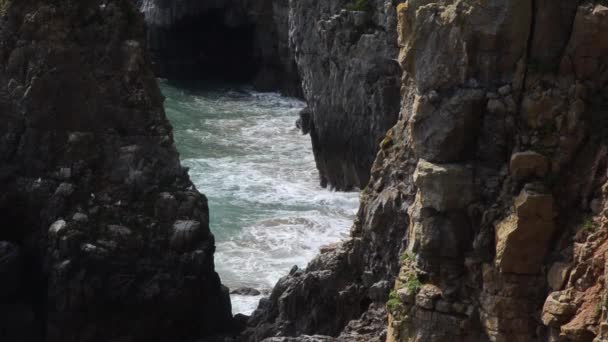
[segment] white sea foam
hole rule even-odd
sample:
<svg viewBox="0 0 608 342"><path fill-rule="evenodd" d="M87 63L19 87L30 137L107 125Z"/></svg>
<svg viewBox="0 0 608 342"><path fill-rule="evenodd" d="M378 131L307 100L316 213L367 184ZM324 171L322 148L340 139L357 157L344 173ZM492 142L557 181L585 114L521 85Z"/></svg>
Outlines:
<svg viewBox="0 0 608 342"><path fill-rule="evenodd" d="M190 175L197 188L208 196L211 215L211 226L217 241L215 264L224 284L231 288L250 287L267 292L294 265L304 267L318 252L320 246L338 241L347 236L358 202L358 193L339 193L320 188L309 137L301 135L294 125L298 112L305 106L302 102L273 93L261 93L229 87L222 90L193 87L178 87L161 82L166 99L167 113L174 126L176 139L184 164L190 168ZM233 312L249 314L254 310L261 296L232 295Z"/></svg>

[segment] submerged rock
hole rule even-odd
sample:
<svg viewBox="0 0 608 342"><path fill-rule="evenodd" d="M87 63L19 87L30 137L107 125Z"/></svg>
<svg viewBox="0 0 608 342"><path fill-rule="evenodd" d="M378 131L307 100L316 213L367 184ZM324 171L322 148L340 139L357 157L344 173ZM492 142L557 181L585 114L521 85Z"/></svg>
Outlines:
<svg viewBox="0 0 608 342"><path fill-rule="evenodd" d="M312 120L312 114L308 108L304 108L299 114L299 117L296 122L296 127L301 130L302 134L309 134L314 127L314 123Z"/></svg>
<svg viewBox="0 0 608 342"><path fill-rule="evenodd" d="M253 288L245 287L240 287L230 291L230 294L234 294L246 296L257 296L263 294L258 290Z"/></svg>

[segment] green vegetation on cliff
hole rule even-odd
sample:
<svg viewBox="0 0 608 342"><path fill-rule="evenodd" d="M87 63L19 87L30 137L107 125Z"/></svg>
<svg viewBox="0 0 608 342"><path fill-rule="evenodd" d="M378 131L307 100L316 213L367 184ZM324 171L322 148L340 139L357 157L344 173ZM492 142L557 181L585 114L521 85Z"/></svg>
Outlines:
<svg viewBox="0 0 608 342"><path fill-rule="evenodd" d="M6 12L8 9L10 2L10 0L0 0L0 16L4 16Z"/></svg>
<svg viewBox="0 0 608 342"><path fill-rule="evenodd" d="M350 11L358 11L371 12L373 9L368 0L355 0L354 2L347 5L346 5L345 9L349 10Z"/></svg>

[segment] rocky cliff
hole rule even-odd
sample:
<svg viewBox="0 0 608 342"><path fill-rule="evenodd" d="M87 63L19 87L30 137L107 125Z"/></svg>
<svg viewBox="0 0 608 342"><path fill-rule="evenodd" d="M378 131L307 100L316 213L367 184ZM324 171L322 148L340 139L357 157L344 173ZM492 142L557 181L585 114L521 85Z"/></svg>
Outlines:
<svg viewBox="0 0 608 342"><path fill-rule="evenodd" d="M347 242L328 247L303 270L295 268L281 280L250 318L244 341L555 341L598 342L608 340L608 316L606 283L608 242L608 122L608 5L604 0L548 1L409 0L403 3L319 1L274 2L272 23L283 42L286 36L302 79L303 90L310 107L301 123L311 135L323 183L341 189L363 186L361 206ZM190 340L232 329L229 300L213 268L213 238L208 227L207 200L195 190L179 162L143 41L143 23L128 0L82 1L0 0L0 138L0 213L4 219L0 234L0 336L9 341L102 341ZM236 14L222 6L178 10L184 1L154 3L169 12L147 10L149 25L170 25L185 13L223 18L218 24L225 30ZM275 42L278 52L288 45Z"/></svg>
<svg viewBox="0 0 608 342"><path fill-rule="evenodd" d="M263 0L193 1L138 0L149 28L148 38L156 65L157 74L163 77L252 81L257 88L267 90L281 90L289 95L304 96L309 106L302 117L304 133L310 133L321 184L341 190L364 187L369 179L369 171L381 139L398 118L400 70L397 60L396 18L395 9L400 0L377 0L350 2L346 0L315 1Z"/></svg>
<svg viewBox="0 0 608 342"><path fill-rule="evenodd" d="M253 315L245 336L251 341L296 341L418 341L603 341L608 337L605 281L607 248L606 195L608 86L608 41L603 33L608 27L608 7L604 1L499 1L449 0L443 1L411 0L397 6L401 77L401 112L399 121L384 138L371 171L371 179L362 194L362 205L348 241L316 258L304 271L295 269L278 283L272 294ZM303 74L305 93L307 76Z"/></svg>
<svg viewBox="0 0 608 342"><path fill-rule="evenodd" d="M307 115L310 119L309 127L315 158L320 175L322 185L342 190L365 187L369 179L369 172L380 141L390 127L396 123L399 111L399 99L400 69L397 62L398 48L396 44L396 20L395 9L400 0L380 0L358 1L336 0L322 1L304 0L291 2L290 15L290 43L302 80L302 88L309 107Z"/></svg>
<svg viewBox="0 0 608 342"><path fill-rule="evenodd" d="M126 0L82 1L2 0L0 4L0 174L0 335L2 341L174 341L211 335L230 328L231 318L229 298L213 268L214 239L208 228L208 211L205 197L196 191L179 162L170 126L164 114L162 97L151 69L145 42L143 21L137 11Z"/></svg>

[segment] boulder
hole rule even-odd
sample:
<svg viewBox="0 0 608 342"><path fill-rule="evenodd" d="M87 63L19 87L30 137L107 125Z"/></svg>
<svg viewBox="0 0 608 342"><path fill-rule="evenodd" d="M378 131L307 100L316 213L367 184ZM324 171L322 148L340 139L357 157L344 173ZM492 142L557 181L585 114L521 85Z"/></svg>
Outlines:
<svg viewBox="0 0 608 342"><path fill-rule="evenodd" d="M463 164L436 164L420 158L413 176L414 183L418 188L418 197L422 206L434 209L441 212L449 210L459 209L463 209L475 199L473 180L473 172L471 167Z"/></svg>
<svg viewBox="0 0 608 342"><path fill-rule="evenodd" d="M558 327L565 323L576 313L577 307L574 303L568 302L560 302L559 300L560 292L554 292L548 296L543 306L542 315L542 320L545 325L549 326Z"/></svg>
<svg viewBox="0 0 608 342"><path fill-rule="evenodd" d="M435 306L435 302L439 300L442 294L441 289L434 285L427 284L422 286L422 287L416 296L416 305L420 307L428 310L432 310Z"/></svg>
<svg viewBox="0 0 608 342"><path fill-rule="evenodd" d="M230 294L235 294L245 296L257 296L262 295L260 291L254 288L246 287L240 287L230 291Z"/></svg>
<svg viewBox="0 0 608 342"><path fill-rule="evenodd" d="M496 227L496 263L503 273L534 274L539 272L544 258L547 252L549 242L555 229L554 219L553 196L549 194L543 194L524 189L515 200L515 212L500 222Z"/></svg>
<svg viewBox="0 0 608 342"><path fill-rule="evenodd" d="M561 290L568 278L571 269L571 265L567 263L555 262L550 268L547 274L547 282L550 288L554 291Z"/></svg>
<svg viewBox="0 0 608 342"><path fill-rule="evenodd" d="M517 180L524 180L531 177L536 177L541 178L547 175L550 166L548 158L534 151L526 151L524 152L517 152L512 155L510 161L510 171L512 176Z"/></svg>

